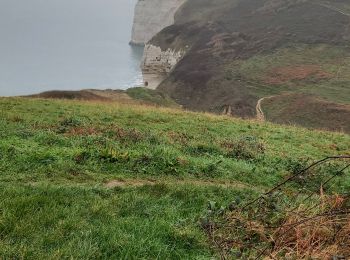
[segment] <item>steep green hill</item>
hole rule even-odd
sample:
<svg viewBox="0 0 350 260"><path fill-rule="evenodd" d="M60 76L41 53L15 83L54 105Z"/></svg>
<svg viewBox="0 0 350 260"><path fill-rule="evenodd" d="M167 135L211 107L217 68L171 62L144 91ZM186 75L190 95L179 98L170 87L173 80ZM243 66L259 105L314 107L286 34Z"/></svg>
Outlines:
<svg viewBox="0 0 350 260"><path fill-rule="evenodd" d="M210 1L190 0L177 12L175 24L163 30L151 40L151 44L160 46L164 49L188 49L187 53L159 88L188 109L220 113L229 105L233 115L251 118L256 116L256 104L260 98L275 95L296 94L301 103L310 98L321 107L326 102L329 109L317 111L324 120L312 123L308 117L303 117L303 113L307 112L317 120L316 111L306 106L300 107L286 117L267 116L268 120L283 123L289 123L341 131L349 131L338 119L334 120L340 110L348 125L350 116L350 85L349 74L350 4L344 0L335 0L329 1L317 0L226 0ZM289 107L279 107L278 99L271 99L269 103L261 104L268 110L291 110L296 103L290 103Z"/></svg>
<svg viewBox="0 0 350 260"><path fill-rule="evenodd" d="M50 100L40 99L0 98L0 259L62 259L210 259L217 254L198 222L206 211L208 203L226 205L236 198L246 201L274 185L296 170L313 161L329 155L350 154L350 136L345 134L316 131L257 122L172 109L118 102ZM350 180L347 176L336 188L338 192L350 189Z"/></svg>

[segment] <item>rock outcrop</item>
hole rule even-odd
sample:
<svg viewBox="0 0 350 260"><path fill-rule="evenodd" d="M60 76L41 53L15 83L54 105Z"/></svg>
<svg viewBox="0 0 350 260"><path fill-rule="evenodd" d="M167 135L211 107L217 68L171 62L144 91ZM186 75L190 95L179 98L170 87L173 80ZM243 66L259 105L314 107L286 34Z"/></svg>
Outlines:
<svg viewBox="0 0 350 260"><path fill-rule="evenodd" d="M145 47L141 65L142 71L143 73L144 83L146 87L152 89L156 89L172 70L178 62L183 56L185 52L181 50L177 51L171 49L163 50L159 47L148 43Z"/></svg>
<svg viewBox="0 0 350 260"><path fill-rule="evenodd" d="M176 12L186 0L139 0L136 5L135 10L133 27L132 32L131 44L142 45L146 44L150 39L164 28L173 24L174 22L174 17Z"/></svg>

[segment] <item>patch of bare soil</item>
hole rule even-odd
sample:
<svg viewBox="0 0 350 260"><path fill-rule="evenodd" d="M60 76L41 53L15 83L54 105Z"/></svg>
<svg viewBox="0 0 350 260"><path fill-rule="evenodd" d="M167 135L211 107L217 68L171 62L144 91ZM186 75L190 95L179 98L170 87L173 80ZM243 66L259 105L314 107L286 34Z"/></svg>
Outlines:
<svg viewBox="0 0 350 260"><path fill-rule="evenodd" d="M226 188L234 188L243 189L247 188L254 189L260 189L256 187L251 187L248 185L238 182L223 182L215 180L181 180L165 181L159 180L161 181L142 179L117 179L115 180L111 180L107 182L104 186L107 188L124 187L140 187L149 185L166 184L172 183L178 185L184 185L205 186L209 187L212 186Z"/></svg>
<svg viewBox="0 0 350 260"><path fill-rule="evenodd" d="M126 180L112 180L106 183L105 186L106 188L125 187L129 186L134 187L139 187L149 185L155 185L156 183L155 181L145 180L130 179Z"/></svg>

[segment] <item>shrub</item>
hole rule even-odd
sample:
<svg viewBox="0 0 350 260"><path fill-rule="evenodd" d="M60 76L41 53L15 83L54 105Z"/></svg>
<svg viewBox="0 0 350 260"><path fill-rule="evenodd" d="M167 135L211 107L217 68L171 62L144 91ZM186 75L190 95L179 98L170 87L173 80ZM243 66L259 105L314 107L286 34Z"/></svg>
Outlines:
<svg viewBox="0 0 350 260"><path fill-rule="evenodd" d="M186 149L190 154L199 156L200 155L217 155L221 154L221 151L217 147L210 145L202 144L198 144L193 146L188 146Z"/></svg>
<svg viewBox="0 0 350 260"><path fill-rule="evenodd" d="M244 137L236 141L232 142L224 142L223 145L228 151L227 154L228 157L240 159L245 160L250 160L255 159L264 154L266 149L264 143L263 143L257 139L258 138L247 136L249 137Z"/></svg>
<svg viewBox="0 0 350 260"><path fill-rule="evenodd" d="M143 133L133 128L129 129L125 129L123 128L117 127L115 131L115 135L117 139L123 142L125 142L129 141L135 143L140 141L144 139L144 137Z"/></svg>
<svg viewBox="0 0 350 260"><path fill-rule="evenodd" d="M91 157L91 154L87 151L82 151L80 152L75 155L74 155L73 159L77 164L81 164L85 162L85 161Z"/></svg>
<svg viewBox="0 0 350 260"><path fill-rule="evenodd" d="M109 147L111 148L107 148L101 151L100 152L100 159L109 162L113 163L116 162L127 161L129 160L129 156L128 152L123 152L116 150L118 149L113 148Z"/></svg>
<svg viewBox="0 0 350 260"><path fill-rule="evenodd" d="M73 127L77 127L81 125L83 123L78 118L72 117L68 117L70 118L64 118L59 122L56 133L66 133L69 129Z"/></svg>
<svg viewBox="0 0 350 260"><path fill-rule="evenodd" d="M273 196L265 197L255 204L235 207L231 209L226 207L220 207L215 203L211 203L209 209L201 220L200 224L210 238L214 246L224 258L245 259L286 259L346 259L350 254L350 238L349 233L350 229L349 198L333 195L320 194L310 198L307 202L302 198L303 204L299 204L291 198L285 197L277 199Z"/></svg>
<svg viewBox="0 0 350 260"><path fill-rule="evenodd" d="M148 103L163 106L172 107L176 107L178 106L175 101L174 101L169 97L165 94L157 90L153 90L141 87L137 87L135 88L129 88L126 92L131 98L143 101L146 103Z"/></svg>

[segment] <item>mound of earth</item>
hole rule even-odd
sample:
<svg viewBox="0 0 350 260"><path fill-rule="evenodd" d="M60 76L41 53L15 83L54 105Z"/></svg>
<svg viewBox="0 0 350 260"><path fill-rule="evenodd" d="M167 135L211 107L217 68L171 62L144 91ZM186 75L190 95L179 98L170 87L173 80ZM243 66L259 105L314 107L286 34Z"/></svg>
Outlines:
<svg viewBox="0 0 350 260"><path fill-rule="evenodd" d="M117 98L124 98L131 99L121 91L107 90L82 90L78 91L51 91L43 92L39 94L27 96L30 97L44 98L53 99L67 99L94 101L112 101Z"/></svg>
<svg viewBox="0 0 350 260"><path fill-rule="evenodd" d="M34 95L26 96L29 97L51 99L57 99L80 100L90 101L113 102L117 102L127 104L137 104L152 105L168 107L179 107L177 103L175 102L165 94L157 90L153 90L139 87L131 88L125 90L114 90L110 89L104 90L89 89L77 91L49 91Z"/></svg>

